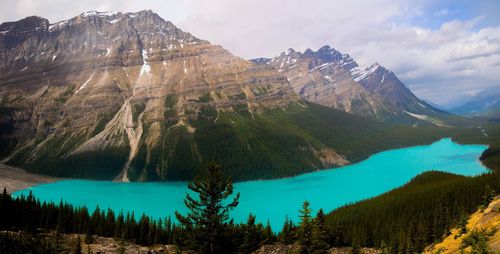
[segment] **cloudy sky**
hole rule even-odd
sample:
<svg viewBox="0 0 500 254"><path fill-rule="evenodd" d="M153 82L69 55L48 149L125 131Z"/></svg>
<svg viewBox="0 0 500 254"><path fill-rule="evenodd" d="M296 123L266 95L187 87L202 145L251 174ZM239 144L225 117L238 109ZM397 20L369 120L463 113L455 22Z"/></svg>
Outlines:
<svg viewBox="0 0 500 254"><path fill-rule="evenodd" d="M169 0L88 0L84 1L64 0L1 0L0 22L17 20L29 15L37 15L48 18L52 22L70 18L88 10L128 12L149 9L196 36L224 46L235 54L248 59L258 57L271 57L289 48L303 51L307 48L316 49L326 44L352 56L362 66L377 62L392 70L421 98L442 104L473 94L487 87L500 86L500 0L475 1L471 0L410 0L406 1L390 0L341 1L331 0Z"/></svg>

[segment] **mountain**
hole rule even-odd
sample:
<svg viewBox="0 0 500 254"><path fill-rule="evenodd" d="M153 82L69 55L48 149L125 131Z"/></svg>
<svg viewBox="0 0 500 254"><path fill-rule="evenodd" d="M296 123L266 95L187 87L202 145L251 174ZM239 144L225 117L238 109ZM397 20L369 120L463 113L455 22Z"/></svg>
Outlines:
<svg viewBox="0 0 500 254"><path fill-rule="evenodd" d="M307 48L303 53L290 49L270 59L265 58L253 59L253 63L272 67L286 75L294 91L305 100L382 121L408 124L445 126L457 124L457 118L432 106L414 95L397 77L393 72L376 63L366 68L361 68L348 54L344 54L327 45L315 51Z"/></svg>
<svg viewBox="0 0 500 254"><path fill-rule="evenodd" d="M471 116L496 116L500 118L500 87L491 87L478 93L460 106L450 109L450 112L457 114Z"/></svg>
<svg viewBox="0 0 500 254"><path fill-rule="evenodd" d="M469 101L473 98L473 95L465 94L461 94L463 95L458 95L458 96L453 98L449 101L445 103L439 104L435 104L435 107L445 110L449 110L460 106ZM431 105L433 105L432 102Z"/></svg>
<svg viewBox="0 0 500 254"><path fill-rule="evenodd" d="M263 64L256 64L233 55L221 47L200 39L184 31L150 11L142 11L135 13L109 13L91 11L67 20L51 24L47 19L35 16L0 24L0 155L5 163L21 167L33 172L58 176L140 181L163 180L190 180L208 161L215 160L236 180L284 177L314 170L339 166L363 159L375 152L385 149L433 141L444 134L432 130L388 125L306 102L294 93L296 82L288 82L285 72ZM357 90L346 94L379 103L382 110L388 106L360 83L348 81L350 73L338 70L344 74L349 86L355 86ZM327 53L325 61L334 61Z"/></svg>

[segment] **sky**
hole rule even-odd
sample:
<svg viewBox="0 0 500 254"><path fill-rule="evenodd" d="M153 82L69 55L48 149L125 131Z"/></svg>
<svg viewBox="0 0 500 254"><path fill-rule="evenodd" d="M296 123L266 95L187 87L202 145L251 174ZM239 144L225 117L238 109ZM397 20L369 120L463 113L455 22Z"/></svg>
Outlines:
<svg viewBox="0 0 500 254"><path fill-rule="evenodd" d="M425 100L444 105L463 99L488 87L500 86L500 0L473 0L352 0L348 1L326 0L140 0L88 0L84 1L64 0L0 0L0 22L19 20L27 16L36 15L48 18L51 23L70 18L87 10L133 12L145 9L150 9L184 30L200 38L222 46L236 55L248 59L259 57L272 57L289 48L302 51L308 48L315 49L327 44L351 56L363 67L376 62L393 71L416 95Z"/></svg>

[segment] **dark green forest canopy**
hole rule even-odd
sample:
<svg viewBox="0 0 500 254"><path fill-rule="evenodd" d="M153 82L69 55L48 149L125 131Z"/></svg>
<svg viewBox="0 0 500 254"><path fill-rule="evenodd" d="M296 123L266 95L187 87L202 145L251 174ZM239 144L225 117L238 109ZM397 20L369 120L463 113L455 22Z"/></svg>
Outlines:
<svg viewBox="0 0 500 254"><path fill-rule="evenodd" d="M463 136L482 136L481 130L477 128L416 127L378 122L330 108L308 103L289 105L286 109L275 109L251 115L246 108L232 112L218 112L211 108L206 108L197 119L192 119L188 122L196 131L190 131L184 126L177 126L169 120L161 124L161 134L155 146L148 147L144 140L140 141L137 153L129 165L128 177L134 181L191 180L212 160L216 161L234 181L241 181L257 179L269 179L292 176L321 169L339 166L335 164L326 164L317 156L322 149L332 149L352 163L358 162L377 152L390 149L431 143L441 138ZM58 176L97 179L112 179L121 172L128 157L129 149L128 145L118 149L106 149L69 155L56 153L61 146L69 147L76 146L82 142L84 137L56 137L45 143L42 149L37 150L39 157L28 160L34 148L26 147L18 152L6 163L24 168L36 173ZM146 137L151 128L151 124L145 123L143 132ZM124 135L124 144L128 144ZM484 143L485 139L478 142Z"/></svg>

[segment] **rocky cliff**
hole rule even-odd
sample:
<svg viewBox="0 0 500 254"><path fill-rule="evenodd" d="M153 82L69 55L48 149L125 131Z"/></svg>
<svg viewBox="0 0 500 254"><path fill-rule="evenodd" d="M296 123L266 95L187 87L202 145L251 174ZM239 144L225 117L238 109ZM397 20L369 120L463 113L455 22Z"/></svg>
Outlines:
<svg viewBox="0 0 500 254"><path fill-rule="evenodd" d="M135 157L142 142L153 147L159 136L175 126L182 126L189 131L195 131L188 121L200 118L215 118L219 111L231 112L245 109L251 113L285 106L296 99L287 82L285 77L267 68L258 66L234 56L219 46L213 45L179 29L149 10L136 13L113 13L87 12L71 19L52 24L40 17L29 17L17 22L4 23L0 27L0 89L2 110L6 112L2 117L5 130L9 132L10 149L15 148L19 150L8 158L29 162L45 156L44 153L54 154L60 152L62 157L109 149L128 154L127 164ZM214 110L214 115L203 114L207 109Z"/></svg>
<svg viewBox="0 0 500 254"><path fill-rule="evenodd" d="M298 95L308 101L382 121L408 124L445 126L457 124L457 118L437 109L416 97L397 77L394 73L376 63L366 68L361 68L348 54L344 54L327 45L315 51L308 49L303 52L298 52L293 49L289 49L272 58L262 58L251 60L257 64L272 67L286 75L294 90Z"/></svg>

